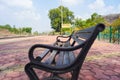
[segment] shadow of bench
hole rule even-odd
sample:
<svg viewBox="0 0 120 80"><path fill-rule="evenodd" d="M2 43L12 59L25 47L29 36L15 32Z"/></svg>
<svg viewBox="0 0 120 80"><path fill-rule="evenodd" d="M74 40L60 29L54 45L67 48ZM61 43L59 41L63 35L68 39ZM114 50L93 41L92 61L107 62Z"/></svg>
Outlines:
<svg viewBox="0 0 120 80"><path fill-rule="evenodd" d="M81 30L74 32L69 36L59 36L56 38L56 42L52 45L40 44L36 44L31 47L29 51L29 57L30 61L25 67L25 71L28 76L30 79L31 80L39 80L39 79L35 72L33 68L35 68L51 73L50 77L44 78L44 80L67 80L58 76L60 75L58 74L63 74L69 72L71 73L71 79L69 80L77 80L78 78L79 73L86 56L91 46L99 33L100 32L104 30L105 28L104 24L102 24L100 23L93 27L88 28L83 30ZM45 48L47 49L38 56L36 57L33 56L34 50L37 48ZM79 52L78 55L76 55L77 53L74 52L77 50L79 50L76 52ZM47 58L44 60L42 59Z"/></svg>

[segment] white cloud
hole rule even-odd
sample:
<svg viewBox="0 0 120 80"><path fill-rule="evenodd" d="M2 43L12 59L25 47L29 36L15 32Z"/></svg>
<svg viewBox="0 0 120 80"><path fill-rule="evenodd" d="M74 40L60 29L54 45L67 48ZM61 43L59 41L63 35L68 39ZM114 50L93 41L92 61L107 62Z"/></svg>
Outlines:
<svg viewBox="0 0 120 80"><path fill-rule="evenodd" d="M72 6L80 4L85 0L60 0L60 1L63 5Z"/></svg>
<svg viewBox="0 0 120 80"><path fill-rule="evenodd" d="M35 9L26 9L28 10L25 9L23 10L14 12L13 16L16 18L17 22L18 24L19 22L19 25L23 24L23 26L28 26L32 27L33 31L34 33L34 31L38 31L42 29L41 27L40 29L41 21L42 23L41 18L40 12L39 14Z"/></svg>
<svg viewBox="0 0 120 80"><path fill-rule="evenodd" d="M75 18L82 18L82 16L78 15L76 15Z"/></svg>
<svg viewBox="0 0 120 80"><path fill-rule="evenodd" d="M40 20L40 14L38 14L38 13L31 10L23 10L25 11L16 12L14 13L15 17L19 20L25 20L23 21L28 20L36 20L34 21Z"/></svg>
<svg viewBox="0 0 120 80"><path fill-rule="evenodd" d="M118 6L118 10L120 11L120 3Z"/></svg>
<svg viewBox="0 0 120 80"><path fill-rule="evenodd" d="M0 6L0 11L4 10L5 8L5 6L1 5Z"/></svg>
<svg viewBox="0 0 120 80"><path fill-rule="evenodd" d="M35 18L38 19L36 17L40 18L39 17L39 16L37 12L36 12L34 7L33 4L32 0L1 0L0 3L1 1L2 8L6 9L4 11L4 13L8 13L7 12L13 16L17 18L15 19L25 19L32 18L32 16L35 20ZM10 13L11 12L13 13Z"/></svg>
<svg viewBox="0 0 120 80"><path fill-rule="evenodd" d="M91 17L89 16L92 14L86 13L85 14L77 15L76 14L75 18L79 18L85 20Z"/></svg>
<svg viewBox="0 0 120 80"><path fill-rule="evenodd" d="M4 20L2 20L4 23L5 24L18 25L15 27L20 27L29 26L33 28L33 31L37 31L38 30L40 25L41 17L40 12L39 14L33 4L33 1L31 0L0 0L0 13L1 11L0 15L0 17L1 15Z"/></svg>
<svg viewBox="0 0 120 80"><path fill-rule="evenodd" d="M34 7L33 6L32 0L1 0L0 2L10 7L13 7L11 6L16 7L29 8L30 8Z"/></svg>
<svg viewBox="0 0 120 80"><path fill-rule="evenodd" d="M88 9L89 8L91 12L96 12L103 15L106 14L115 13L115 11L116 11L114 7L110 5L106 5L104 1L105 0L96 0L96 1L88 5Z"/></svg>
<svg viewBox="0 0 120 80"><path fill-rule="evenodd" d="M42 21L41 20L41 15L38 13L32 10L22 10L24 11L13 12L15 13L11 16L13 16L13 20L15 21L15 25L16 23L18 27L21 26L22 27L27 26L25 27L29 26L27 27L32 27L34 33L34 31L36 31L40 30L40 25Z"/></svg>
<svg viewBox="0 0 120 80"><path fill-rule="evenodd" d="M90 4L89 7L91 9L95 9L93 10L104 8L105 6L105 4L103 0L96 0L96 1Z"/></svg>

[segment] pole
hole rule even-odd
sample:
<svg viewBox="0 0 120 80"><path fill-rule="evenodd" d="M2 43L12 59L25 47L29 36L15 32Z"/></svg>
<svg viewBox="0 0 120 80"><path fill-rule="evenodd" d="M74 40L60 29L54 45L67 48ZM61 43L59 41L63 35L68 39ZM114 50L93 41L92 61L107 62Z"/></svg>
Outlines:
<svg viewBox="0 0 120 80"><path fill-rule="evenodd" d="M98 35L98 40L100 40L100 32Z"/></svg>
<svg viewBox="0 0 120 80"><path fill-rule="evenodd" d="M120 26L118 26L118 45L120 42Z"/></svg>
<svg viewBox="0 0 120 80"><path fill-rule="evenodd" d="M62 31L63 19L63 13L62 4L62 0L61 1L61 24L60 33L60 35Z"/></svg>
<svg viewBox="0 0 120 80"><path fill-rule="evenodd" d="M110 44L112 41L112 27L110 25L110 32L109 35L110 33L109 40Z"/></svg>

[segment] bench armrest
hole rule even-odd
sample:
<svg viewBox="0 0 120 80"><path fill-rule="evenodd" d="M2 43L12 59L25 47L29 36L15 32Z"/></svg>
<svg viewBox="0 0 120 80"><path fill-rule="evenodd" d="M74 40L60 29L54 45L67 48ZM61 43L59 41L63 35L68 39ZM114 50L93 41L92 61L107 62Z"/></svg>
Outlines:
<svg viewBox="0 0 120 80"><path fill-rule="evenodd" d="M56 41L59 42L65 43L66 42L70 40L71 38L71 36L66 36L60 35L62 36L57 36ZM65 39L66 38L68 40L61 40L64 38Z"/></svg>
<svg viewBox="0 0 120 80"><path fill-rule="evenodd" d="M32 46L29 50L29 55L28 53L30 61L34 61L35 60L33 54L34 50L37 48L44 48L52 50L65 51L71 51L81 48L84 44L83 42L83 44L75 46L67 47L59 47L51 45L40 44L36 44Z"/></svg>
<svg viewBox="0 0 120 80"><path fill-rule="evenodd" d="M74 31L68 36L63 36L65 35L57 36L56 41L64 43L68 41L70 41L72 34L73 36ZM67 40L64 40L64 41L59 38L67 38Z"/></svg>
<svg viewBox="0 0 120 80"><path fill-rule="evenodd" d="M36 67L39 66L38 68L41 68L45 70L46 71L50 72L54 72L58 71L58 73L64 71L62 72L70 70L68 67L71 67L71 70L73 65L69 66L71 65L67 66L69 65L55 66L54 66L40 62L40 60L38 63L37 59L36 61L33 55L34 50L37 48L46 48L52 50L65 51L72 51L80 48L85 44L83 44L76 46L72 47L74 46L68 47L56 47L52 45L38 44L36 44L32 46L29 51L29 58L31 62L30 61L30 65L31 67L36 65Z"/></svg>

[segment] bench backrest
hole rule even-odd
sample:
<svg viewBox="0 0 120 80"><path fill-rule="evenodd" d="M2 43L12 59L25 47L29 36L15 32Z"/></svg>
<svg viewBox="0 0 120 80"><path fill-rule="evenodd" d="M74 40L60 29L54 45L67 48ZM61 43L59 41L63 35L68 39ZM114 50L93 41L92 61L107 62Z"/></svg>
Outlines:
<svg viewBox="0 0 120 80"><path fill-rule="evenodd" d="M94 27L89 28L75 32L71 37L73 39L72 46L76 46L75 43L77 43L77 46L82 45L79 53L75 60L76 61L72 61L74 62L70 65L73 66L73 65L77 67L78 66L81 68L82 65L89 50L96 38L99 33L100 32L104 30L105 28L104 24L99 24Z"/></svg>
<svg viewBox="0 0 120 80"><path fill-rule="evenodd" d="M88 41L88 39L91 39L89 38L93 35L92 34L94 31L96 27L92 27L87 29L77 31L72 34L71 38L73 39L72 46L76 43L80 44L84 43Z"/></svg>

